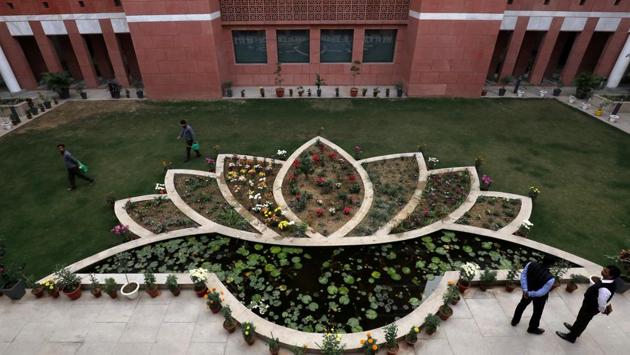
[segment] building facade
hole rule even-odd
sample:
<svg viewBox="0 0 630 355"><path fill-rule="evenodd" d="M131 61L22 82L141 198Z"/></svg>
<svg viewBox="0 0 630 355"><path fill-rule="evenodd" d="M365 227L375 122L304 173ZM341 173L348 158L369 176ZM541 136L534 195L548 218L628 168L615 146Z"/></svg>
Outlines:
<svg viewBox="0 0 630 355"><path fill-rule="evenodd" d="M534 85L557 82L569 85L580 71L592 72L607 78L607 85L616 88L625 77L630 59L630 0L81 0L0 0L0 72L9 90L36 89L42 73L66 70L77 80L83 80L88 88L97 87L107 80L115 79L125 87L142 81L147 96L156 99L204 99L222 97L222 84L229 81L235 86L275 86L277 77L275 73L280 62L284 86L313 85L318 73L328 86L393 85L401 82L408 96L478 97L486 81L508 76L521 76ZM361 61L359 75L353 76L350 69L354 61Z"/></svg>

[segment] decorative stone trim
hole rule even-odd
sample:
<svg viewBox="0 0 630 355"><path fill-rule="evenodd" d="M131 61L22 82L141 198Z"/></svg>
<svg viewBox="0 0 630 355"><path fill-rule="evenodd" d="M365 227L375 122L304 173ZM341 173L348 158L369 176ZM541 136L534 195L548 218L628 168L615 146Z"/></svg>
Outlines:
<svg viewBox="0 0 630 355"><path fill-rule="evenodd" d="M524 196L514 194L495 191L480 191L479 196L497 197L509 199L517 199L521 201L521 207L519 212L517 216L508 224L502 228L497 231L509 234L514 234L520 227L524 221L529 220L532 210L533 204L531 198Z"/></svg>
<svg viewBox="0 0 630 355"><path fill-rule="evenodd" d="M352 165L362 179L364 195L361 206L355 215L345 224L327 237L315 232L310 226L305 234L312 238L320 238L332 239L341 238L355 228L367 214L371 206L373 198L373 187L368 175L359 162L358 162L343 149L325 138L318 136L310 140L294 151L283 165L277 175L273 185L273 192L275 201L285 212L285 216L290 220L301 223L301 219L290 209L282 193L282 184L285 179L293 161L299 157L304 151L314 145L319 141L333 149Z"/></svg>
<svg viewBox="0 0 630 355"><path fill-rule="evenodd" d="M125 208L126 204L129 202L133 203L138 202L152 200L156 198L164 198L170 200L172 203L170 196L162 194L154 194L150 195L147 195L129 198L116 201L114 205L114 213L122 225L127 225L130 231L141 238L147 238L154 237L158 234L153 233L142 226L130 217ZM194 227L162 233L158 235L168 235L172 234L178 236L193 233L201 227ZM176 205L177 209L182 209Z"/></svg>

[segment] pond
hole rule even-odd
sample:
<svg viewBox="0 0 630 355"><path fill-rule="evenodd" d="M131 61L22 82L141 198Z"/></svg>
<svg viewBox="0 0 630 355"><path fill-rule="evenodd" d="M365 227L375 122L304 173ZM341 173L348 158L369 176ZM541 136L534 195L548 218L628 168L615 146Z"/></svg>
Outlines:
<svg viewBox="0 0 630 355"><path fill-rule="evenodd" d="M333 328L346 332L355 332L384 326L408 314L421 303L427 281L468 261L476 262L484 269L508 269L513 265L523 265L532 259L542 259L542 252L511 243L458 232L438 232L417 239L367 246L335 247L287 247L255 243L218 235L208 235L180 238L152 244L118 254L81 271L100 273L141 273L147 270L161 273L184 272L197 267L204 267L215 273L232 293L245 305L261 317L280 325L307 332L320 332Z"/></svg>

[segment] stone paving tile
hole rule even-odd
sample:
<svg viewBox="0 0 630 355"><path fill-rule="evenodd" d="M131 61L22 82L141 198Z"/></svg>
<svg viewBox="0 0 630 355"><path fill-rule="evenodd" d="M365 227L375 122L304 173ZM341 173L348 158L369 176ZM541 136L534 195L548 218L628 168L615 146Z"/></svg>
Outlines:
<svg viewBox="0 0 630 355"><path fill-rule="evenodd" d="M555 329L549 328L545 322L541 320L541 327L547 331L542 335L534 335L526 333L527 326L523 327L519 336L523 338L527 348L527 354L535 355L546 354L562 354L566 353L562 349L559 342L564 341L555 335Z"/></svg>
<svg viewBox="0 0 630 355"><path fill-rule="evenodd" d="M37 354L43 346L48 343L40 342L13 342L0 354L5 355L16 355L33 354Z"/></svg>
<svg viewBox="0 0 630 355"><path fill-rule="evenodd" d="M11 343L9 342L0 342L0 355L4 353L4 351L8 348Z"/></svg>
<svg viewBox="0 0 630 355"><path fill-rule="evenodd" d="M462 299L455 305L450 305L453 310L453 314L450 318L472 318L472 313L471 313L467 304L464 299Z"/></svg>
<svg viewBox="0 0 630 355"><path fill-rule="evenodd" d="M107 296L102 296L98 301L101 305L102 309L99 317L94 320L98 322L123 322L125 323L129 321L137 305L137 300L117 299L112 299Z"/></svg>
<svg viewBox="0 0 630 355"><path fill-rule="evenodd" d="M510 326L510 318L508 318L501 308L498 301L494 298L492 299L467 299L466 302L482 335L485 336L515 336L516 332L514 327Z"/></svg>
<svg viewBox="0 0 630 355"><path fill-rule="evenodd" d="M126 326L126 323L100 323L97 322L89 324L88 331L84 342L100 342L107 343L111 342L116 343L120 338Z"/></svg>
<svg viewBox="0 0 630 355"><path fill-rule="evenodd" d="M14 341L19 342L37 342L48 341L56 327L56 323L46 322L29 322L23 327L19 333L15 338Z"/></svg>
<svg viewBox="0 0 630 355"><path fill-rule="evenodd" d="M606 354L621 354L630 352L630 339L617 325L610 317L603 315L599 315L593 318L585 332L589 334L593 339ZM628 317L627 312L625 317Z"/></svg>
<svg viewBox="0 0 630 355"><path fill-rule="evenodd" d="M262 339L257 339L251 346L247 344L244 340L242 335L235 332L230 336L228 338L225 349L225 354L265 354L269 352L266 344Z"/></svg>
<svg viewBox="0 0 630 355"><path fill-rule="evenodd" d="M195 324L193 323L163 323L158 333L157 339L157 343L154 344L151 350L151 354L186 354L193 332Z"/></svg>
<svg viewBox="0 0 630 355"><path fill-rule="evenodd" d="M146 355L150 354L151 348L153 344L151 343L118 343L114 349L114 354L119 355Z"/></svg>
<svg viewBox="0 0 630 355"><path fill-rule="evenodd" d="M573 344L558 338L561 350L567 354L576 355L599 355L604 353L599 346L589 334L587 334L588 328L577 341Z"/></svg>
<svg viewBox="0 0 630 355"><path fill-rule="evenodd" d="M542 318L549 329L547 330L561 330L565 329L562 323L566 322L573 323L576 317L576 315L572 313L566 305L561 297L550 297L546 305L545 309L543 313Z"/></svg>
<svg viewBox="0 0 630 355"><path fill-rule="evenodd" d="M515 309L522 297L522 292L520 288L516 288L512 293L502 292L496 294L496 298L501 308L507 317L511 320ZM521 323L528 321L532 314L533 310L533 306L530 304L525 310L523 314L521 319Z"/></svg>
<svg viewBox="0 0 630 355"><path fill-rule="evenodd" d="M37 352L32 354L45 355L74 355L77 351L81 345L81 343L73 342L62 342L58 343L50 342L48 343L44 343L41 347Z"/></svg>
<svg viewBox="0 0 630 355"><path fill-rule="evenodd" d="M86 342L82 343L78 350L77 349L76 355L106 355L117 354L115 351L117 344L116 342Z"/></svg>
<svg viewBox="0 0 630 355"><path fill-rule="evenodd" d="M165 314L169 304L145 304L139 303L135 309L128 323L158 324L157 325L162 323Z"/></svg>
<svg viewBox="0 0 630 355"><path fill-rule="evenodd" d="M13 341L16 336L18 335L22 328L26 325L26 321L14 319L8 320L10 319L0 319L0 342L9 342Z"/></svg>
<svg viewBox="0 0 630 355"><path fill-rule="evenodd" d="M190 343L188 348L187 355L224 355L226 343Z"/></svg>
<svg viewBox="0 0 630 355"><path fill-rule="evenodd" d="M437 338L436 339L424 340L420 340L414 345L415 353L419 355L424 354L452 355L453 352L449 343L447 339L441 338L443 339Z"/></svg>
<svg viewBox="0 0 630 355"><path fill-rule="evenodd" d="M161 325L159 323L153 324L145 324L141 322L135 323L128 323L119 341L121 343L153 343L157 340L157 335Z"/></svg>
<svg viewBox="0 0 630 355"><path fill-rule="evenodd" d="M514 355L527 355L527 345L522 337L516 336L512 336L510 337L484 337L485 342L489 350L488 354L497 355L503 355L507 354Z"/></svg>
<svg viewBox="0 0 630 355"><path fill-rule="evenodd" d="M493 288L486 291L482 291L479 289L475 287L469 289L464 292L464 299L485 298L494 298L495 293L497 293L499 289L497 288Z"/></svg>
<svg viewBox="0 0 630 355"><path fill-rule="evenodd" d="M61 322L61 321L55 324L55 328L52 333L49 339L49 342L58 342L62 343L71 342L80 342L84 341L86 335L88 330L89 323L86 321L77 321Z"/></svg>
<svg viewBox="0 0 630 355"><path fill-rule="evenodd" d="M196 322L200 314L205 310L207 310L207 306L192 293L184 293L177 297L172 299L167 308L164 320L166 322Z"/></svg>
<svg viewBox="0 0 630 355"><path fill-rule="evenodd" d="M448 341L454 354L470 355L477 354L484 355L489 352L486 344L474 319L449 319L443 328L447 335Z"/></svg>
<svg viewBox="0 0 630 355"><path fill-rule="evenodd" d="M199 316L195 326L191 340L191 342L208 343L223 343L227 341L228 335L227 331L222 326L224 320L222 316L207 311L203 311ZM238 331L232 334L234 335L238 335Z"/></svg>

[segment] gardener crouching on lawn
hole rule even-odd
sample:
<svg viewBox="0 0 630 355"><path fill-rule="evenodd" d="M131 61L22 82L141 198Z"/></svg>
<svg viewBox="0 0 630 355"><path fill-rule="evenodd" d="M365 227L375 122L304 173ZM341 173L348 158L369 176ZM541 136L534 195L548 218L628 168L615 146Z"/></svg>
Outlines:
<svg viewBox="0 0 630 355"><path fill-rule="evenodd" d="M186 120L181 120L180 123L181 129L180 133L177 138L178 140L183 137L186 142L186 158L184 162L189 162L190 158L191 149L195 151L197 157L201 157L198 144L196 141L196 136L194 131L192 127L188 124Z"/></svg>
<svg viewBox="0 0 630 355"><path fill-rule="evenodd" d="M68 172L68 178L70 185L67 191L72 191L76 188L75 177L77 176L82 179L88 181L91 185L95 180L89 177L83 173L80 169L81 164L78 160L74 158L70 152L66 150L64 144L58 144L57 147L58 150L63 157L64 163L66 168Z"/></svg>

